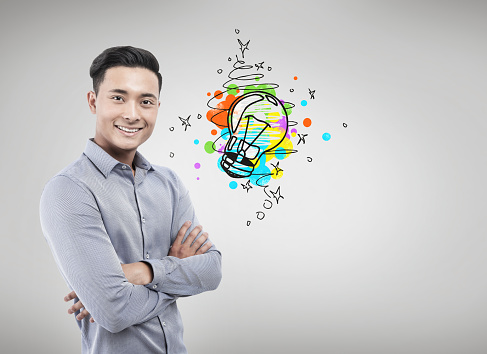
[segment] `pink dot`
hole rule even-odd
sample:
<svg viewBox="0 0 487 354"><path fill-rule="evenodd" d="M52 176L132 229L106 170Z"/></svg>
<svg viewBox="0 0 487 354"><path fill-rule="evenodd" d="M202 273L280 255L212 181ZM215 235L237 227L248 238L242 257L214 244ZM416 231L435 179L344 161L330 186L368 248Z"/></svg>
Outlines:
<svg viewBox="0 0 487 354"><path fill-rule="evenodd" d="M292 129L291 132L292 133L297 133L297 130L296 129Z"/></svg>
<svg viewBox="0 0 487 354"><path fill-rule="evenodd" d="M195 163L194 167L197 169L199 169L201 167L200 163Z"/></svg>
<svg viewBox="0 0 487 354"><path fill-rule="evenodd" d="M199 180L199 177L197 177L197 180Z"/></svg>

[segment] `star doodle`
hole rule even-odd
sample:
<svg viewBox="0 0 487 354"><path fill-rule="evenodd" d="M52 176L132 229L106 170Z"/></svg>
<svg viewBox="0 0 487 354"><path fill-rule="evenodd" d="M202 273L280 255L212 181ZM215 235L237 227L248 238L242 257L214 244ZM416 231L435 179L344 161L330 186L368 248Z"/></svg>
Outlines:
<svg viewBox="0 0 487 354"><path fill-rule="evenodd" d="M241 52L242 54L242 58L244 58L244 52L245 50L249 50L248 47L250 40L246 41L248 42L244 44L239 40L241 39L238 39L238 44L239 42Z"/></svg>
<svg viewBox="0 0 487 354"><path fill-rule="evenodd" d="M191 126L189 122L189 120L191 116L190 114L188 117L188 118L184 119L186 118L179 117L180 121L181 119L182 125L183 126L185 127L185 131L188 129L186 128Z"/></svg>
<svg viewBox="0 0 487 354"><path fill-rule="evenodd" d="M314 94L315 96L315 91L317 90L312 90L308 88L310 96L310 99L315 99Z"/></svg>
<svg viewBox="0 0 487 354"><path fill-rule="evenodd" d="M263 64L264 64L264 60L263 62L255 64L255 68L256 66L258 71L260 67L261 68L264 69Z"/></svg>
<svg viewBox="0 0 487 354"><path fill-rule="evenodd" d="M299 145L301 142L301 140L304 145L305 143L305 137L309 134L299 134L298 132L299 140L297 145Z"/></svg>
<svg viewBox="0 0 487 354"><path fill-rule="evenodd" d="M277 205L278 203L280 198L284 199L284 198L280 193L280 185L275 192L270 191L270 192L275 200L276 200Z"/></svg>
<svg viewBox="0 0 487 354"><path fill-rule="evenodd" d="M244 190L248 191L246 192L248 193L251 188L253 188L250 184L250 180L248 180L246 184L241 184Z"/></svg>
<svg viewBox="0 0 487 354"><path fill-rule="evenodd" d="M279 167L279 160L276 165L275 165L271 163L270 164L275 168L276 172L276 177L279 176L280 171L282 174L283 170L280 168Z"/></svg>

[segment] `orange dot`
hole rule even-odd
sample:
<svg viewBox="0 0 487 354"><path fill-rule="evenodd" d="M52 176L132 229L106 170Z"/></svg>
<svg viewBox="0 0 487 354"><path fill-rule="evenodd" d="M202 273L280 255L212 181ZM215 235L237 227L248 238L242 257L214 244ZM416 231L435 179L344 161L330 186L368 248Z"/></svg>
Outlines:
<svg viewBox="0 0 487 354"><path fill-rule="evenodd" d="M240 90L238 89L237 88L236 93L240 93Z"/></svg>
<svg viewBox="0 0 487 354"><path fill-rule="evenodd" d="M208 91L207 96L211 96L211 92L209 92Z"/></svg>
<svg viewBox="0 0 487 354"><path fill-rule="evenodd" d="M217 134L217 130L216 129L212 129L214 130L211 130L211 134L213 135L216 135Z"/></svg>
<svg viewBox="0 0 487 354"><path fill-rule="evenodd" d="M222 91L218 91L220 90L216 91L215 92L214 96L218 99L220 99L224 96L223 95Z"/></svg>
<svg viewBox="0 0 487 354"><path fill-rule="evenodd" d="M303 121L303 124L305 127L309 127L310 126L312 122L311 119L307 118L306 117Z"/></svg>
<svg viewBox="0 0 487 354"><path fill-rule="evenodd" d="M299 78L296 76L294 76L294 80L297 80Z"/></svg>

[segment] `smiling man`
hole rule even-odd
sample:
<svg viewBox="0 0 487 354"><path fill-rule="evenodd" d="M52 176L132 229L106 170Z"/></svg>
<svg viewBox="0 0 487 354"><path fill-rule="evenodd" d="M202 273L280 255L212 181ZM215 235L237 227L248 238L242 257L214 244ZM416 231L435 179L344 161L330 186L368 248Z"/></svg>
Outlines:
<svg viewBox="0 0 487 354"><path fill-rule="evenodd" d="M217 288L221 279L221 254L210 241L197 220L188 192L177 175L168 168L150 164L136 149L152 135L157 117L162 79L156 58L146 50L127 46L107 49L94 60L90 69L90 75L93 79L93 90L87 94L89 108L96 117L96 130L94 138L88 140L84 153L79 158L56 175L45 185L40 204L41 226L61 273L71 290L64 301L75 300L67 312L75 314L81 332L83 353L187 353L183 341L183 325L176 303L177 297L194 295Z"/></svg>

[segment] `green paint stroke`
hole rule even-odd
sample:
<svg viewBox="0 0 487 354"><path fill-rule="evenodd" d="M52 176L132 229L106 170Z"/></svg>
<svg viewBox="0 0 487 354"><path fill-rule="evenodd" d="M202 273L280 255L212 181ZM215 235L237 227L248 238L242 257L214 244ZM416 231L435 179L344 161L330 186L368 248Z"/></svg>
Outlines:
<svg viewBox="0 0 487 354"><path fill-rule="evenodd" d="M232 84L230 85L229 85L227 89L227 93L230 95L236 96L237 94L238 86L236 84Z"/></svg>
<svg viewBox="0 0 487 354"><path fill-rule="evenodd" d="M266 84L263 84L261 85L256 86L252 85L247 85L244 89L244 94L251 92L258 91L263 91L267 93L271 94L276 97L275 89L270 85Z"/></svg>

